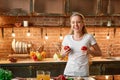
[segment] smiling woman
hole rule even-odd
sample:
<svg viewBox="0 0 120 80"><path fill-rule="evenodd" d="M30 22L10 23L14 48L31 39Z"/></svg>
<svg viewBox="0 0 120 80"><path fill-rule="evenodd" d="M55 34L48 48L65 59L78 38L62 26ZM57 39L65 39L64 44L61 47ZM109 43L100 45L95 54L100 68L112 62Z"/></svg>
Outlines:
<svg viewBox="0 0 120 80"><path fill-rule="evenodd" d="M70 18L70 26L71 24L70 34L66 35L63 40L62 45L61 54L64 58L67 54L68 56L68 61L65 68L64 73L64 75L69 76L89 76L89 63L88 59L89 61L88 57L89 55L87 54L90 54L94 56L101 56L101 51L94 37L93 36L93 35L87 33L86 27L85 24L85 19L83 15L77 12L76 12L72 14ZM65 49L64 49L66 45L69 45L70 49L69 48ZM93 48L93 50L89 49L92 48Z"/></svg>

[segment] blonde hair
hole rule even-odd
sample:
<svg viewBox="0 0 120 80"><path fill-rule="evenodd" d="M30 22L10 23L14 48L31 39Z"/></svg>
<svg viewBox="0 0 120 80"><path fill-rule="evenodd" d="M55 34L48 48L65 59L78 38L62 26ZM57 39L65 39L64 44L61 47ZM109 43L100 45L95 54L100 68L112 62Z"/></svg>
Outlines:
<svg viewBox="0 0 120 80"><path fill-rule="evenodd" d="M74 12L70 17L70 21L72 17L75 16L79 16L81 18L84 25L82 29L82 33L84 34L87 33L86 27L85 24L85 17L81 14L77 12ZM74 34L72 28L71 28L69 32L69 34Z"/></svg>

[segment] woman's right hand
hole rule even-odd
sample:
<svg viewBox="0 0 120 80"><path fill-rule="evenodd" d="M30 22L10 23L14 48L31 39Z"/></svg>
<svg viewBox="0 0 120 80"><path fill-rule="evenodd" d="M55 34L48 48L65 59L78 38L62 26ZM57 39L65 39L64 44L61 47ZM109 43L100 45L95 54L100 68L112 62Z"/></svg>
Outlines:
<svg viewBox="0 0 120 80"><path fill-rule="evenodd" d="M71 48L68 46L64 46L64 50L67 55L71 52Z"/></svg>
<svg viewBox="0 0 120 80"><path fill-rule="evenodd" d="M61 54L62 56L63 57L67 55L71 52L71 48L68 46L62 46Z"/></svg>

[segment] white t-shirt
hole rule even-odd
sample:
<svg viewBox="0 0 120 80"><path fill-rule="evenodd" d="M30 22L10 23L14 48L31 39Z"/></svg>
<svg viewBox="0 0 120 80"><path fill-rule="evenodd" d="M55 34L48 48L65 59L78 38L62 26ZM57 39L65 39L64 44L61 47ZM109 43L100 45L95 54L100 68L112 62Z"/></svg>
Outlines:
<svg viewBox="0 0 120 80"><path fill-rule="evenodd" d="M84 52L80 49L84 46L87 46L85 47L90 48L90 46L96 44L96 40L94 38L91 34L84 34L83 38L81 40L77 41L73 40L72 35L67 35L65 36L63 41L62 44L64 46L69 46L72 50L72 51L68 56L68 60L64 71L64 75L73 76L88 76L89 74L89 70L88 55L85 53L88 51Z"/></svg>

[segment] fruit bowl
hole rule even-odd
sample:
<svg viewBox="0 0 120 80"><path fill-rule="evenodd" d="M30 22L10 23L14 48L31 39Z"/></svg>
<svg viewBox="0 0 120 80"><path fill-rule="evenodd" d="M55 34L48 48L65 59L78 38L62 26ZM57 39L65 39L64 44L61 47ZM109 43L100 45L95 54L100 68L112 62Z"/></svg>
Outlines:
<svg viewBox="0 0 120 80"><path fill-rule="evenodd" d="M40 52L36 51L30 51L30 57L35 61L39 61L43 60L46 56L46 52L44 51Z"/></svg>

